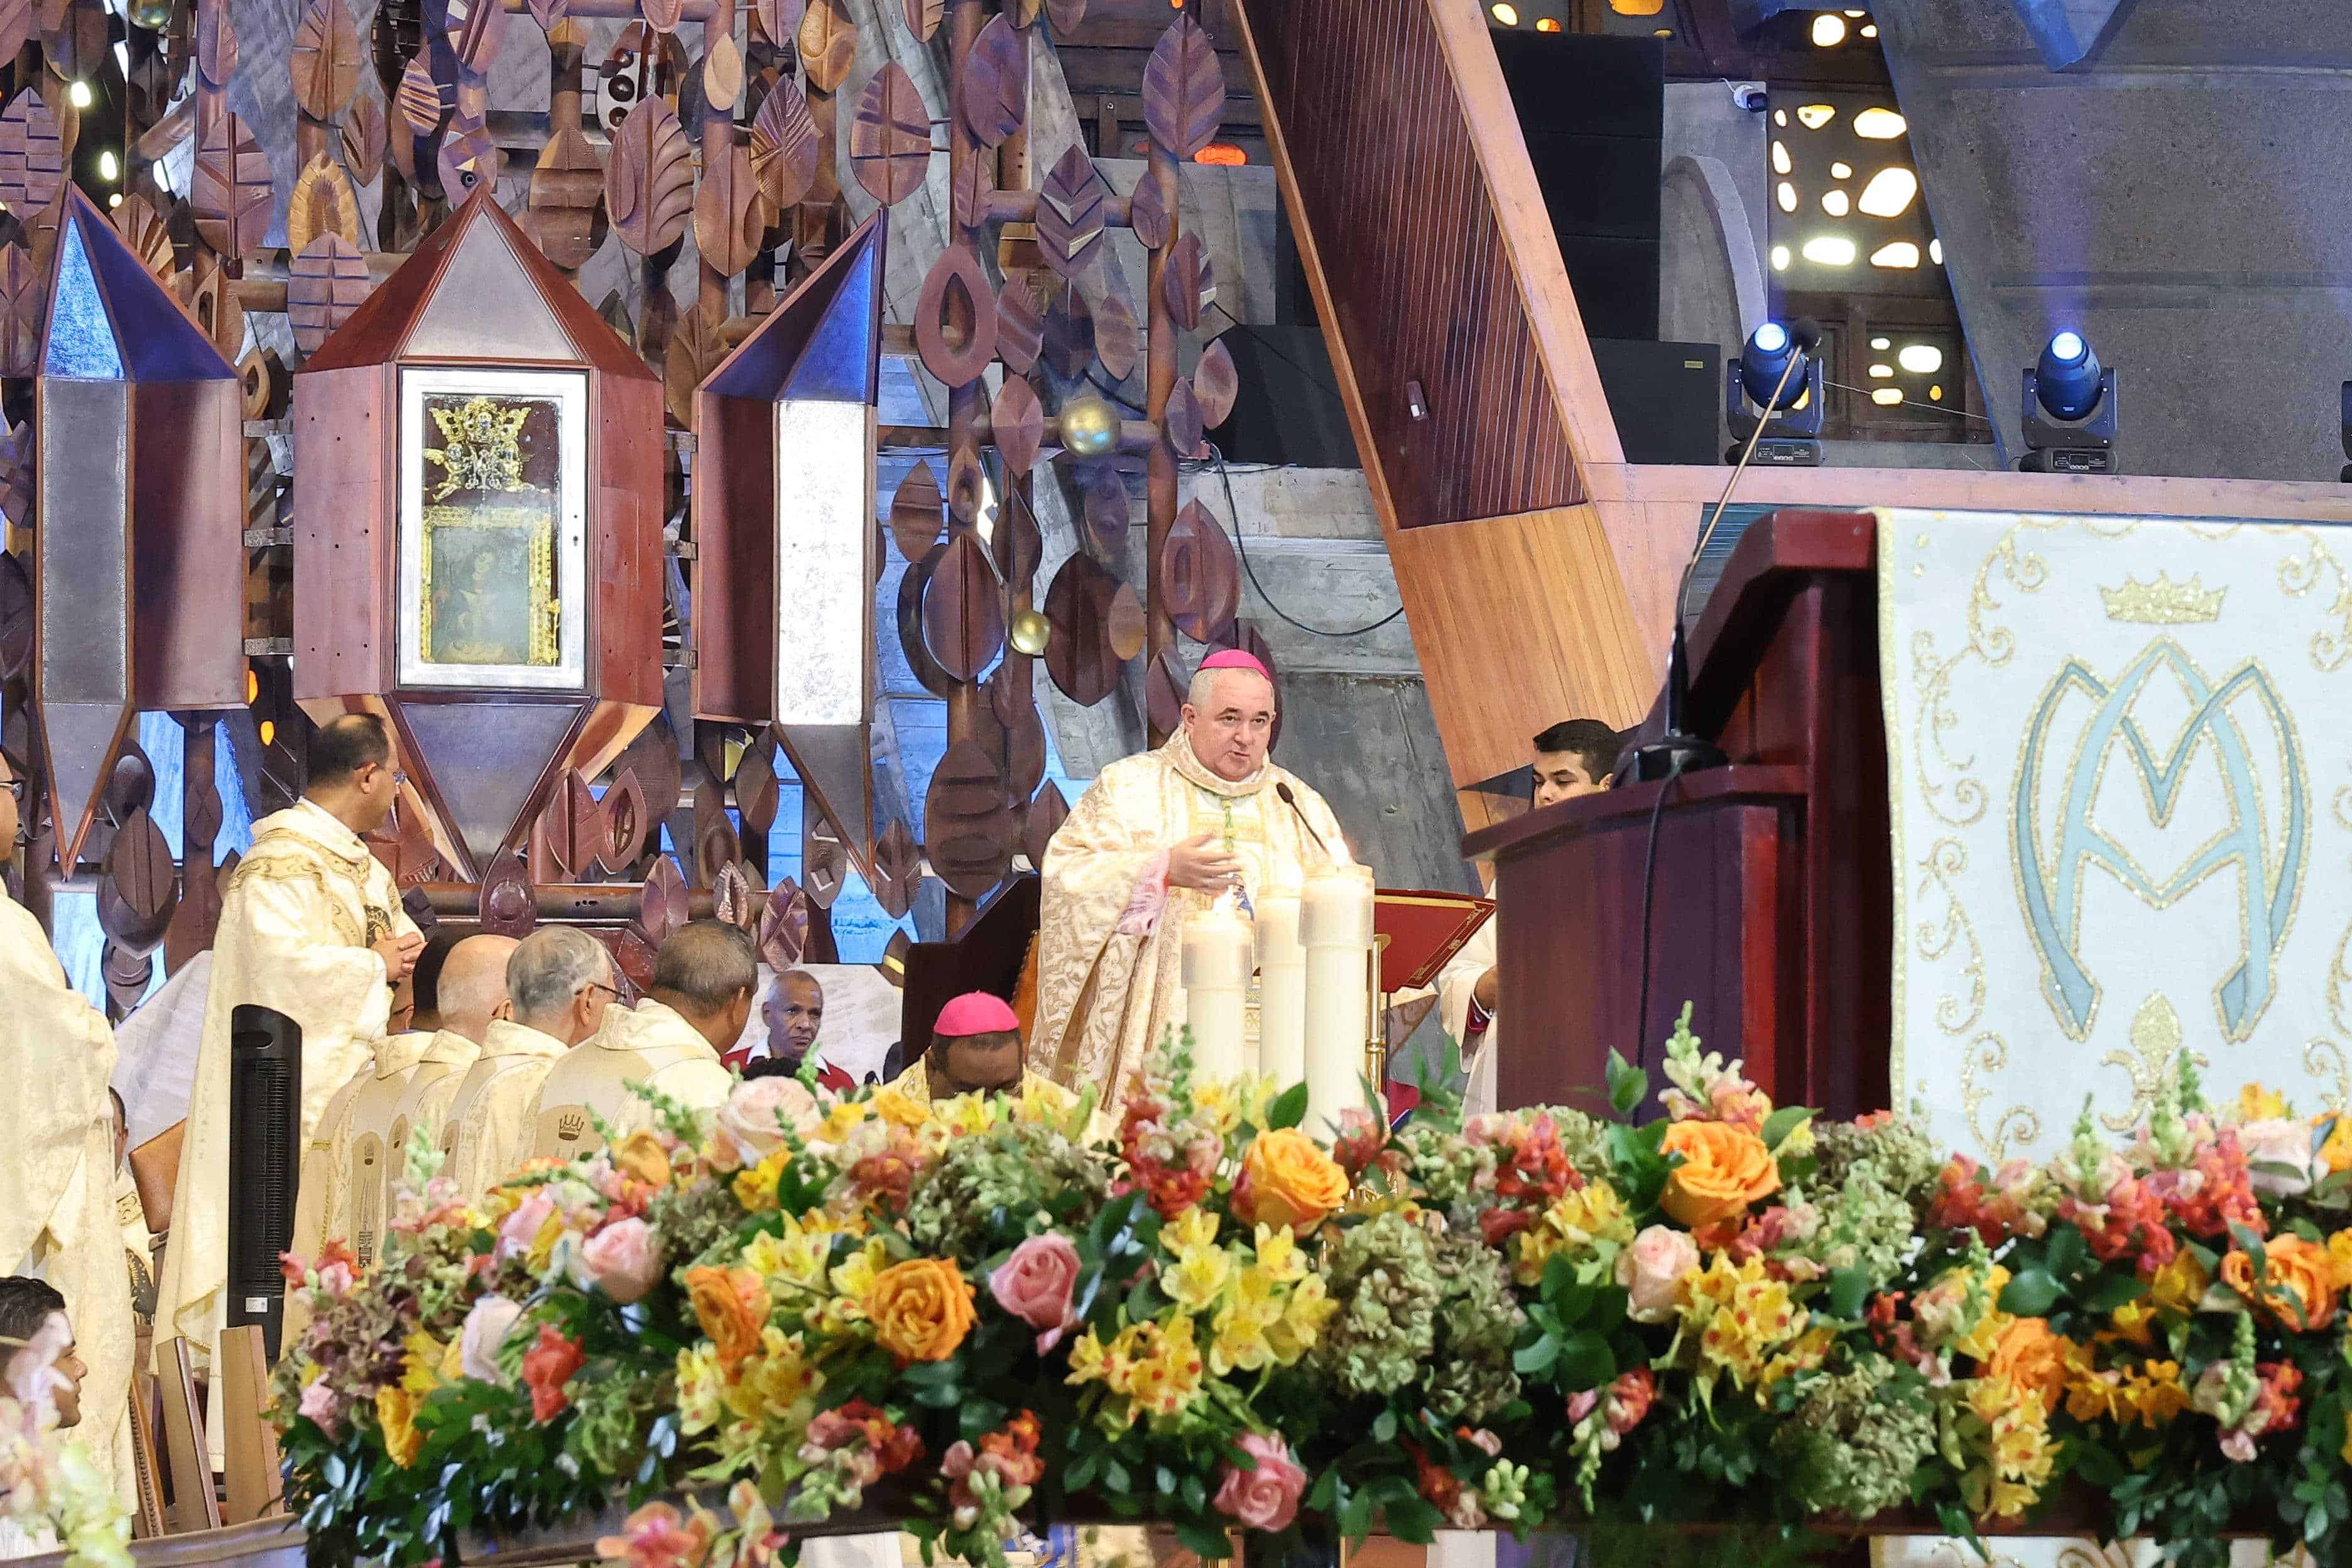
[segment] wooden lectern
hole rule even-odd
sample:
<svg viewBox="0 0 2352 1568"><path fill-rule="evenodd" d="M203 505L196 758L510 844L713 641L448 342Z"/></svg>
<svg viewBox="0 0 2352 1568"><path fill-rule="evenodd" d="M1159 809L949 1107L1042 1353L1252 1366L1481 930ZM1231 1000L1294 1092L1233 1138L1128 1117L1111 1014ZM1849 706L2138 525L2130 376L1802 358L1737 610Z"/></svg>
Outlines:
<svg viewBox="0 0 2352 1568"><path fill-rule="evenodd" d="M1878 655L1874 518L1865 513L1781 510L1757 521L1741 539L1690 638L1694 670L1688 725L1728 753L1728 767L1561 803L1468 836L1464 853L1497 863L1502 1104L1564 1103L1605 1112L1603 1064L1612 1047L1658 1075L1664 1042L1685 1000L1706 1048L1747 1058L1748 1076L1781 1104L1805 1104L1842 1118L1887 1105L1891 919L1887 776ZM1655 823L1647 1016L1637 1019L1643 959L1641 910ZM1662 727L1654 710L1643 733Z"/></svg>

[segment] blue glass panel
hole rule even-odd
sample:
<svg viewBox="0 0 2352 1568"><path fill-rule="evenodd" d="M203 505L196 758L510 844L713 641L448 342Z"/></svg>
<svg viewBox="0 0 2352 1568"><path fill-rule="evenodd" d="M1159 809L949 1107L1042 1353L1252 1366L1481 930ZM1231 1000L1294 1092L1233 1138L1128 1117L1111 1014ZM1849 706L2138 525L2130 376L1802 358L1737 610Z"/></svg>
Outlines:
<svg viewBox="0 0 2352 1568"><path fill-rule="evenodd" d="M782 395L787 398L859 403L874 400L875 349L872 328L876 318L877 250L866 244L850 264L795 365Z"/></svg>
<svg viewBox="0 0 2352 1568"><path fill-rule="evenodd" d="M60 226L60 242L64 247L52 305L43 374L68 379L99 381L125 379L125 372L108 312L85 248L79 222L71 214Z"/></svg>

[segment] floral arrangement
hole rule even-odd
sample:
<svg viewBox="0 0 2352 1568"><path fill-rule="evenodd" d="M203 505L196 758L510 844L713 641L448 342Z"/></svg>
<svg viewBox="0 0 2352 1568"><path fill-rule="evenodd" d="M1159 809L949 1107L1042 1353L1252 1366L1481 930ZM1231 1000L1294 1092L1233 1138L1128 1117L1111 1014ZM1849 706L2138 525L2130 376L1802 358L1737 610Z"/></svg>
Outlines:
<svg viewBox="0 0 2352 1568"><path fill-rule="evenodd" d="M1635 1126L1648 1081L1612 1060L1613 1121L1559 1108L1462 1118L1428 1106L1394 1134L1369 1110L1349 1111L1328 1146L1301 1131L1304 1089L1196 1079L1186 1043L1166 1047L1113 1120L1058 1092L926 1104L888 1089L833 1100L789 1079L749 1081L711 1118L664 1107L661 1124L572 1164L532 1164L473 1205L459 1201L420 1150L378 1264L362 1275L345 1253L288 1267L313 1316L278 1373L289 1491L320 1563L449 1558L462 1530L549 1526L624 1498L637 1510L599 1552L639 1568L765 1568L802 1527L867 1510L969 1561L1000 1565L1020 1519L1124 1519L1166 1525L1202 1556L1226 1556L1234 1530L1280 1537L1737 1520L1783 1533L1899 1515L1958 1532L2032 1523L2071 1479L2108 1496L2116 1531L2159 1535L2183 1563L2223 1563L2225 1531L2252 1527L2331 1562L2347 1548L2347 1344L2336 1313L2352 1274L2352 1131L2251 1089L2232 1107L2208 1106L2184 1061L2128 1142L2108 1142L2087 1111L2068 1151L2044 1166L1939 1158L1916 1121L1890 1112L1833 1124L1769 1100L1687 1030L1687 1011L1668 1049L1662 1116Z"/></svg>
<svg viewBox="0 0 2352 1568"><path fill-rule="evenodd" d="M131 1514L110 1483L79 1443L60 1438L55 1394L68 1384L55 1364L72 1342L72 1331L62 1313L53 1313L29 1342L0 1341L16 1347L7 1358L0 1400L0 1515L29 1532L54 1530L72 1568L130 1568Z"/></svg>

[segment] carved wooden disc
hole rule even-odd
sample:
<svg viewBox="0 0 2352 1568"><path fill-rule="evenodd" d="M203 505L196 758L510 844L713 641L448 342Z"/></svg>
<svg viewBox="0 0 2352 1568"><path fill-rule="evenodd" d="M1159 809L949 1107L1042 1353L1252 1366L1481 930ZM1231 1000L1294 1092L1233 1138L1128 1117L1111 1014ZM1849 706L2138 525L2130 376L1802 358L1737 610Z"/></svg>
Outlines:
<svg viewBox="0 0 2352 1568"><path fill-rule="evenodd" d="M1230 416L1239 390L1238 374L1230 353L1220 337L1205 348L1190 379L1192 392L1198 405L1202 424L1209 429L1223 426Z"/></svg>
<svg viewBox="0 0 2352 1568"><path fill-rule="evenodd" d="M998 355L1013 374L1025 376L1034 367L1042 343L1045 316L1035 292L1025 274L1015 272L1008 275L998 300Z"/></svg>
<svg viewBox="0 0 2352 1568"><path fill-rule="evenodd" d="M342 121L341 138L344 164L353 181L360 184L371 184L380 175L386 139L386 122L383 106L376 97L364 93L356 95Z"/></svg>
<svg viewBox="0 0 2352 1568"><path fill-rule="evenodd" d="M924 816L927 851L932 868L953 892L974 900L983 897L1010 868L1013 822L1006 804L1003 776L982 747L966 740L950 746L937 766L926 795Z"/></svg>
<svg viewBox="0 0 2352 1568"><path fill-rule="evenodd" d="M358 84L362 51L356 24L344 0L309 0L297 26L289 67L297 105L315 121L331 121L349 104ZM453 16L467 0L451 0ZM496 0L482 0L494 11Z"/></svg>
<svg viewBox="0 0 2352 1568"><path fill-rule="evenodd" d="M1041 355L1049 369L1063 379L1075 381L1084 376L1094 357L1095 339L1094 316L1085 298L1074 282L1057 289L1045 316Z"/></svg>
<svg viewBox="0 0 2352 1568"><path fill-rule="evenodd" d="M942 528L941 513L942 499L938 481L928 460L918 460L903 479L893 496L888 526L901 553L909 563L920 560L936 544Z"/></svg>
<svg viewBox="0 0 2352 1568"><path fill-rule="evenodd" d="M693 149L675 113L657 95L635 106L613 138L611 159L605 173L605 201L610 221L625 247L640 256L650 256L666 248L681 237L692 214L694 200Z"/></svg>
<svg viewBox="0 0 2352 1568"><path fill-rule="evenodd" d="M287 221L287 248L298 254L322 234L334 234L347 240L356 250L361 242L358 199L348 174L324 152L314 156L302 169L290 195Z"/></svg>
<svg viewBox="0 0 2352 1568"><path fill-rule="evenodd" d="M732 145L723 154L708 162L695 201L695 230L697 246L703 261L719 272L731 274L748 269L761 252L766 226L748 151Z"/></svg>
<svg viewBox="0 0 2352 1568"><path fill-rule="evenodd" d="M339 235L331 233L318 236L290 262L288 289L289 315L299 350L306 355L314 353L328 336L350 318L373 290L364 258L355 246Z"/></svg>
<svg viewBox="0 0 2352 1568"><path fill-rule="evenodd" d="M1206 33L1187 11L1162 34L1146 64L1142 89L1145 121L1152 140L1181 161L1190 161L1215 138L1223 112L1224 83L1215 50Z"/></svg>
<svg viewBox="0 0 2352 1568"><path fill-rule="evenodd" d="M903 919L910 909L921 875L921 851L903 819L892 819L877 840L875 848L875 882L872 889L879 905L895 919Z"/></svg>
<svg viewBox="0 0 2352 1568"><path fill-rule="evenodd" d="M995 444L1008 469L1016 476L1028 473L1037 458L1043 433L1043 411L1035 394L1026 380L1016 374L1007 374L993 404L990 421Z"/></svg>
<svg viewBox="0 0 2352 1568"><path fill-rule="evenodd" d="M1188 331L1198 330L1202 312L1214 295L1213 268L1197 233L1181 234L1170 250L1162 276L1163 297L1178 325Z"/></svg>
<svg viewBox="0 0 2352 1568"><path fill-rule="evenodd" d="M1023 847L1034 868L1041 868L1053 837L1069 815L1069 805L1057 784L1048 782L1029 804L1023 816L1022 832Z"/></svg>
<svg viewBox="0 0 2352 1568"><path fill-rule="evenodd" d="M1130 505L1123 479L1113 465L1107 461L1082 468L1080 479L1086 524L1097 544L1108 551L1116 551L1125 539L1130 521Z"/></svg>
<svg viewBox="0 0 2352 1568"><path fill-rule="evenodd" d="M822 147L804 96L797 82L789 76L780 79L769 91L751 126L751 156L754 174L768 202L780 211L793 207L806 195L816 177Z"/></svg>
<svg viewBox="0 0 2352 1568"><path fill-rule="evenodd" d="M923 638L940 667L956 680L974 680L1002 648L1004 627L1000 587L979 540L969 531L960 531L949 542L947 552L932 573L923 597Z"/></svg>
<svg viewBox="0 0 2352 1568"><path fill-rule="evenodd" d="M1112 603L1121 585L1108 569L1081 551L1069 556L1056 572L1045 599L1045 611L1055 630L1043 658L1049 676L1064 694L1080 706L1091 706L1109 695L1118 686L1124 658L1115 651L1108 631Z"/></svg>
<svg viewBox="0 0 2352 1568"><path fill-rule="evenodd" d="M567 126L551 135L542 150L530 186L529 205L535 237L551 262L569 272L585 264L603 240L604 170L595 149L580 127Z"/></svg>
<svg viewBox="0 0 2352 1568"><path fill-rule="evenodd" d="M861 97L851 130L850 158L852 170L864 188L887 206L903 201L922 186L931 151L929 114L904 68L892 60L870 79Z"/></svg>
<svg viewBox="0 0 2352 1568"><path fill-rule="evenodd" d="M18 215L29 215L47 207L64 179L65 153L57 122L39 92L29 89L18 94L0 116L0 202ZM200 153L197 190L201 191L203 175ZM224 115L223 122L235 118Z"/></svg>
<svg viewBox="0 0 2352 1568"><path fill-rule="evenodd" d="M191 200L200 237L225 258L239 258L262 247L274 202L268 159L239 116L223 112L199 147L193 180ZM0 120L0 201L15 206L18 197L10 188L6 121Z"/></svg>
<svg viewBox="0 0 2352 1568"><path fill-rule="evenodd" d="M974 138L985 147L995 148L1023 125L1029 86L1025 34L1019 33L1001 13L984 26L974 41L965 63L960 96L962 118Z"/></svg>
<svg viewBox="0 0 2352 1568"><path fill-rule="evenodd" d="M799 49L810 86L824 92L837 92L847 79L855 65L856 50L856 26L840 0L810 0L798 32Z"/></svg>
<svg viewBox="0 0 2352 1568"><path fill-rule="evenodd" d="M1129 227L1138 242L1146 248L1155 250L1166 244L1169 226L1167 211L1159 181L1147 170L1145 177L1139 179L1129 198Z"/></svg>
<svg viewBox="0 0 2352 1568"><path fill-rule="evenodd" d="M1197 642L1218 642L1218 635L1234 618L1239 606L1240 577L1238 563L1220 524L1197 500L1188 502L1180 511L1162 545L1158 562L1161 602L1178 628Z"/></svg>
<svg viewBox="0 0 2352 1568"><path fill-rule="evenodd" d="M1081 147L1074 143L1053 166L1039 192L1036 220L1038 240L1048 264L1065 279L1076 277L1092 264L1105 224L1103 206L1108 192Z"/></svg>
<svg viewBox="0 0 2352 1568"><path fill-rule="evenodd" d="M1166 405L1163 426L1164 437L1171 452L1180 458L1200 458L1208 456L1208 448L1203 437L1203 420L1192 386L1186 378L1179 377L1173 384Z"/></svg>
<svg viewBox="0 0 2352 1568"><path fill-rule="evenodd" d="M994 354L996 336L996 299L969 246L950 243L931 268L916 309L915 337L923 363L941 383L950 387L961 386L978 378Z"/></svg>
<svg viewBox="0 0 2352 1568"><path fill-rule="evenodd" d="M919 41L929 43L943 19L946 8L945 0L903 0L902 11L908 28Z"/></svg>
<svg viewBox="0 0 2352 1568"><path fill-rule="evenodd" d="M1108 290L1094 314L1094 350L1107 373L1116 381L1124 381L1134 370L1139 346L1139 331L1131 310L1118 290Z"/></svg>

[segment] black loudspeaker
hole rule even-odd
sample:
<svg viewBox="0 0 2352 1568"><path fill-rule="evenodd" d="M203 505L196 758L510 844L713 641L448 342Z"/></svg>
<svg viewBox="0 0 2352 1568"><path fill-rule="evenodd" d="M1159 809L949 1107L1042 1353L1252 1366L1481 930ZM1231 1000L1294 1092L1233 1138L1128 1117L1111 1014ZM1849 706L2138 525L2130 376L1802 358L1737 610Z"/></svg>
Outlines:
<svg viewBox="0 0 2352 1568"><path fill-rule="evenodd" d="M1655 339L1659 331L1660 200L1664 72L1664 46L1658 40L1499 29L1490 32L1587 331L1613 339Z"/></svg>
<svg viewBox="0 0 2352 1568"><path fill-rule="evenodd" d="M278 1258L291 1246L301 1139L301 1028L284 1014L254 1005L238 1005L231 1015L228 1268L226 1326L261 1325L268 1361L275 1363L280 1353L285 1287Z"/></svg>
<svg viewBox="0 0 2352 1568"><path fill-rule="evenodd" d="M1668 342L1594 338L1591 343L1604 391L1629 463L1712 466L1719 462L1717 402L1720 349L1716 343Z"/></svg>
<svg viewBox="0 0 2352 1568"><path fill-rule="evenodd" d="M1248 325L1232 326L1218 338L1232 356L1241 386L1226 422L1207 433L1229 462L1323 468L1357 468L1361 462L1320 329L1313 325Z"/></svg>

